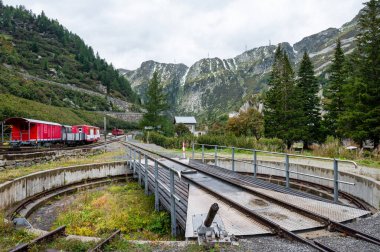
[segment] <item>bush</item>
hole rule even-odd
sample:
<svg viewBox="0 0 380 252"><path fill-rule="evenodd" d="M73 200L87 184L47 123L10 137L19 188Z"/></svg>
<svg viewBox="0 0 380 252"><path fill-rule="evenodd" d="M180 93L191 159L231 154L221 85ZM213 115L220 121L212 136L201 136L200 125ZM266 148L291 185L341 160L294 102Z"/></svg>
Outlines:
<svg viewBox="0 0 380 252"><path fill-rule="evenodd" d="M145 132L144 135L144 141L147 142L153 143L157 145L161 146L165 148L182 148L182 144L183 140L185 142L187 146L189 146L193 139L193 135L188 135L181 137L167 137L163 135L156 132Z"/></svg>
<svg viewBox="0 0 380 252"><path fill-rule="evenodd" d="M284 143L281 139L273 138L262 138L258 140L254 137L246 137L242 136L238 137L232 134L225 135L205 135L197 137L197 143L200 144L216 145L223 146L231 146L240 148L257 149L271 151L284 151L285 145L284 147Z"/></svg>

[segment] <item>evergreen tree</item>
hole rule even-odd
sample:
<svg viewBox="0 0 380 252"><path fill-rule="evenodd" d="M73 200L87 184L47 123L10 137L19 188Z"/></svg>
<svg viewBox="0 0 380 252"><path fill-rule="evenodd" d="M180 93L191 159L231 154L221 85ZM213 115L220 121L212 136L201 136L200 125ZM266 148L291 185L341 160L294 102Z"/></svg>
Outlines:
<svg viewBox="0 0 380 252"><path fill-rule="evenodd" d="M329 135L336 137L341 137L341 134L338 133L338 120L342 114L344 110L344 98L345 94L344 89L344 85L346 77L345 66L345 57L342 49L340 40L338 39L335 50L334 57L332 64L329 70L330 75L328 83L324 93L325 98L324 105L324 109L326 112L324 123Z"/></svg>
<svg viewBox="0 0 380 252"><path fill-rule="evenodd" d="M301 130L302 130L300 126L301 110L299 102L299 93L295 83L294 73L286 53L285 54L279 45L276 50L271 74L268 85L269 85L269 90L267 91L264 103L264 113L265 131L267 137L276 137L284 140L289 148L294 141L300 140Z"/></svg>
<svg viewBox="0 0 380 252"><path fill-rule="evenodd" d="M364 5L366 5L361 14L359 20L359 28L360 32L357 37L357 65L359 69L357 78L349 84L348 90L350 94L354 94L354 97L349 100L353 101L349 105L350 109L345 111L339 122L340 127L346 132L346 135L361 143L363 140L370 139L374 141L375 147L379 146L380 130L380 41L380 0L371 0Z"/></svg>
<svg viewBox="0 0 380 252"><path fill-rule="evenodd" d="M307 53L305 52L301 61L299 71L298 73L297 86L299 90L300 97L298 98L301 106L302 111L302 115L300 123L302 124L302 139L306 148L310 143L320 140L320 130L321 124L320 109L319 98L317 95L319 88L316 78L314 75L314 68L310 59Z"/></svg>
<svg viewBox="0 0 380 252"><path fill-rule="evenodd" d="M163 90L163 88L160 84L158 73L154 72L151 80L150 80L147 92L147 101L145 105L147 112L143 115L142 124L144 126L150 126L154 127L163 126L161 125L166 122L163 113L168 107L166 95Z"/></svg>

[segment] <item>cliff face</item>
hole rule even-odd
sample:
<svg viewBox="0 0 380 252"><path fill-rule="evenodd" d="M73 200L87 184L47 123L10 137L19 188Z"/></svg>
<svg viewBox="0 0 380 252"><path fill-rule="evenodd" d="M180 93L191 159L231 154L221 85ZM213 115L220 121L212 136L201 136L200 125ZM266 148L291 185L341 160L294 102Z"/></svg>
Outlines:
<svg viewBox="0 0 380 252"><path fill-rule="evenodd" d="M145 93L148 83L154 71L158 71L161 80L168 94L172 113L188 114L195 115L205 118L238 109L251 95L259 92L265 88L271 67L276 46L270 45L251 49L231 59L209 58L201 59L189 67L183 64L167 64L150 61L142 63L141 67L133 71L125 70L119 70L130 82L135 91L145 100ZM292 46L285 42L280 45L285 49L296 70L301 59L304 51L308 52L314 64L316 74L324 78L327 69L333 56L336 40L341 37L342 47L346 54L352 52L355 42L354 38L357 33L357 17L350 22L345 24L339 29L331 28L304 38Z"/></svg>

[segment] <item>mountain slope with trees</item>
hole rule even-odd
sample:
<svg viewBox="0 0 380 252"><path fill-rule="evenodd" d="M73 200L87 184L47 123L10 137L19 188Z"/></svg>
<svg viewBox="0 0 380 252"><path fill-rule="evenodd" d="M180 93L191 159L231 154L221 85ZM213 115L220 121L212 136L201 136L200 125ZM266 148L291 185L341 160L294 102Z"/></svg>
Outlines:
<svg viewBox="0 0 380 252"><path fill-rule="evenodd" d="M25 80L24 74L61 83L70 83L70 85L94 91L108 96L112 96L133 103L138 102L138 97L132 90L128 81L120 76L117 70L103 59L77 35L67 30L55 20L49 18L43 13L36 15L22 6L5 6L0 0L0 69L2 77L1 86L1 91L10 93L14 95L29 99L34 99L33 95L47 91L48 95L42 96L41 102L59 106L69 106L71 102L82 109L97 110L110 110L115 109L106 98L98 99L93 97L87 98L93 106L81 102L84 96L80 91L68 93L64 90L49 90L50 86L44 85L37 81L31 81ZM15 89L22 89L26 92L16 92ZM67 99L66 103L61 101Z"/></svg>

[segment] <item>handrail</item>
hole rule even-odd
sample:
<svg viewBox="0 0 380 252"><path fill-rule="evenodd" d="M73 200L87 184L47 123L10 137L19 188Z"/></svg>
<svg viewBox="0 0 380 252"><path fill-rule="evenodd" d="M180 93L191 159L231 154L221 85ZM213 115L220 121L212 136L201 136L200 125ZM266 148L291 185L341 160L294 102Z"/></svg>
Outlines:
<svg viewBox="0 0 380 252"><path fill-rule="evenodd" d="M322 157L305 155L294 154L290 153L276 152L262 150L254 149L244 148L229 146L224 146L214 145L204 144L194 143L194 145L212 147L229 148L233 148L236 150L240 150L251 151L251 152L255 151L260 153L264 153L278 155L286 155L293 157L298 157L312 159L329 161L333 161L335 160L339 162L344 162L353 164L356 167L354 168L358 168L358 166L356 162L352 160L347 160L335 158Z"/></svg>
<svg viewBox="0 0 380 252"><path fill-rule="evenodd" d="M331 158L311 156L285 153L268 151L253 149L234 147L221 146L215 145L194 143L193 141L192 146L192 157L195 158L195 145L202 146L202 162L204 162L205 155L210 156L214 156L215 166L218 166L218 159L226 159L232 161L231 168L232 171L235 171L235 162L239 162L253 164L253 175L255 179L257 176L257 168L260 167L268 168L278 170L285 173L286 188L290 188L290 174L295 174L322 179L330 181L333 181L334 187L334 202L338 202L339 183L343 183L341 184L355 185L354 183L343 181L338 180L339 175L338 168L339 162L349 163L354 165L355 168L359 168L356 162L351 160L344 160L335 158ZM333 179L324 177L318 176L311 174L302 173L290 170L290 157L320 160L329 161L333 161ZM261 165L258 165L257 161L257 153L265 153L284 157L284 162L283 162L285 170L280 168ZM248 151L253 153L253 158L252 162L249 162L242 160L235 159L235 150L241 150ZM231 148L231 158L223 156L218 156L218 149L224 149L227 148ZM205 147L214 147L214 154L205 153Z"/></svg>

